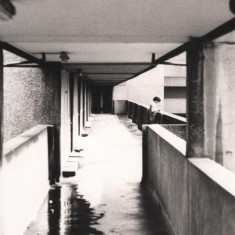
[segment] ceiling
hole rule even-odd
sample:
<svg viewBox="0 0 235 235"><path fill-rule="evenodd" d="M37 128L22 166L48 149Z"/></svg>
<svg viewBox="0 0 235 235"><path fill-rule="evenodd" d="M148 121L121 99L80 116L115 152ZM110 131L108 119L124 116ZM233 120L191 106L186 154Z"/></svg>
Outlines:
<svg viewBox="0 0 235 235"><path fill-rule="evenodd" d="M17 14L9 21L0 21L0 40L7 42L41 59L40 53L46 53L46 57L47 61L60 61L59 54L62 50L69 54L70 59L64 67L73 70L82 69L82 72L87 75L88 79L92 80L98 84L104 84L113 85L135 76L141 72L152 68L151 59L153 52L156 59L182 44L188 41L190 36L200 37L222 24L233 18L233 14L229 11L229 0L141 0L42 0L38 1L34 0L17 0L12 1L16 8Z"/></svg>

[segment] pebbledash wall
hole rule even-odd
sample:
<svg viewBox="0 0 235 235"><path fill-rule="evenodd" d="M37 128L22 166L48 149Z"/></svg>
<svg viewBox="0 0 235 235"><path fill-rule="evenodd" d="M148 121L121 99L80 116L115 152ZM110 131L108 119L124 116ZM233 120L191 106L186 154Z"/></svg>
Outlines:
<svg viewBox="0 0 235 235"><path fill-rule="evenodd" d="M0 168L0 188L4 190L0 197L0 227L0 234L4 234L9 235L13 234L20 235L26 230L27 226L40 207L41 204L44 199L49 188L49 182L59 181L60 172L60 134L61 112L61 72L60 67L53 67L49 65L43 68L24 68L4 67L4 87L3 91L4 97L4 139L2 164ZM10 53L4 51L4 65L21 62L22 59ZM17 222L12 227L12 221Z"/></svg>
<svg viewBox="0 0 235 235"><path fill-rule="evenodd" d="M60 126L60 105L61 75L59 69L49 68L45 69L37 68L5 68L4 69L4 142L5 142L31 128L39 124L55 125L55 131L58 138ZM4 51L4 64L16 63L23 60L9 52Z"/></svg>

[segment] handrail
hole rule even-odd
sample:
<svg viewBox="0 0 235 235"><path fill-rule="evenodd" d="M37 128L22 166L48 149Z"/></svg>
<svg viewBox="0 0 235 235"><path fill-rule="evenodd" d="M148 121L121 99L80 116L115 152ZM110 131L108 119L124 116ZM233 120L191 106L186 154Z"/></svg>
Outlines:
<svg viewBox="0 0 235 235"><path fill-rule="evenodd" d="M171 113L163 111L158 112L164 115L166 115L178 120L186 123L187 121L187 119L185 118Z"/></svg>
<svg viewBox="0 0 235 235"><path fill-rule="evenodd" d="M180 121L183 122L185 122L186 124L187 120L187 119L183 117L177 115L164 111L160 110L159 113L163 115L165 115ZM126 101L131 102L135 104L143 107L148 109L150 108L146 105L145 105L131 101L132 100L128 100Z"/></svg>

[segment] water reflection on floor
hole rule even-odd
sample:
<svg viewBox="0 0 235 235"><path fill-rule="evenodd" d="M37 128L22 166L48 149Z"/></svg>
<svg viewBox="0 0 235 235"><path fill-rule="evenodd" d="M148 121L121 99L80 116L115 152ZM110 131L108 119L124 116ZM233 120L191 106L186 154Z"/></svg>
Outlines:
<svg viewBox="0 0 235 235"><path fill-rule="evenodd" d="M144 235L170 235L171 233L165 222L160 208L153 204L145 188L142 188L140 184L141 176L141 132L125 116L119 117L112 115L97 115L90 133L83 153L84 155L82 159L79 163L80 167L75 177L68 178L64 178L60 184L52 187L44 204L39 212L37 217L30 225L25 235L87 235L91 234Z"/></svg>

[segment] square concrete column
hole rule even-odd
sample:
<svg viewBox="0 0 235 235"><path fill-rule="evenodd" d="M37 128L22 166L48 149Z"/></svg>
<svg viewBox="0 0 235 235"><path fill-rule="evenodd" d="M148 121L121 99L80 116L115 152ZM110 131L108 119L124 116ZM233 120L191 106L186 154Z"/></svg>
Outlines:
<svg viewBox="0 0 235 235"><path fill-rule="evenodd" d="M193 42L187 52L187 109L188 117L187 140L187 157L207 157L214 160L229 169L235 172L235 121L235 62L235 45L217 42L215 43L205 43Z"/></svg>
<svg viewBox="0 0 235 235"><path fill-rule="evenodd" d="M80 130L83 130L83 91L84 93L83 88L83 81L81 77L80 78Z"/></svg>
<svg viewBox="0 0 235 235"><path fill-rule="evenodd" d="M89 81L88 84L88 120L91 114L91 87Z"/></svg>
<svg viewBox="0 0 235 235"><path fill-rule="evenodd" d="M141 182L143 185L147 183L148 175L148 126L146 125L142 125L142 178Z"/></svg>
<svg viewBox="0 0 235 235"><path fill-rule="evenodd" d="M187 51L187 111L187 157L203 157L204 153L204 118L203 95L203 70L204 64L203 46L199 43L193 41Z"/></svg>
<svg viewBox="0 0 235 235"><path fill-rule="evenodd" d="M227 168L235 172L235 121L235 46L232 44L220 43L214 43L204 48L205 58L204 67L205 65L204 78L204 98L205 120L205 155L213 159Z"/></svg>
<svg viewBox="0 0 235 235"><path fill-rule="evenodd" d="M77 75L73 75L74 77L73 86L74 84L73 101L73 139L75 143L78 141L79 131L79 102L79 98L78 87L79 79Z"/></svg>

